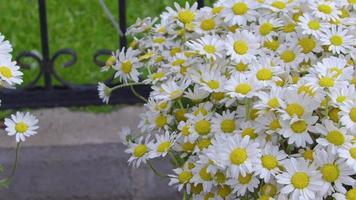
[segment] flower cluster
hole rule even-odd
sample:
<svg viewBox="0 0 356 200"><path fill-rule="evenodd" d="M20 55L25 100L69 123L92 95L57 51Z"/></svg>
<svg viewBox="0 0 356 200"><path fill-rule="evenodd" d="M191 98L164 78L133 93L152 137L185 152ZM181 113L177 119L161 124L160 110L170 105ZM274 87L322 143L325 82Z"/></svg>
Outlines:
<svg viewBox="0 0 356 200"><path fill-rule="evenodd" d="M8 41L4 39L4 37L0 32L0 88L13 88L14 86L23 82L22 77L23 73L20 71L20 67L16 65L16 61L12 61L12 46ZM17 142L24 141L26 137L29 137L36 134L36 129L38 129L37 125L38 121L34 116L29 113L16 112L16 115L11 115L11 117L5 119L6 130L9 136L14 135Z"/></svg>
<svg viewBox="0 0 356 200"><path fill-rule="evenodd" d="M160 15L160 19L149 19L139 20L129 29L129 33L137 36L128 48L117 52L108 60L106 69L113 69L116 75L126 86L141 83L152 84L152 91L141 115L140 134L131 134L128 128L121 132L123 141L128 147L127 151L131 156L128 162L137 167L142 163L148 163L151 167L150 159L169 156L174 166L174 174L169 175L170 183L194 199L291 199L296 200L321 199L356 200L356 89L355 61L356 5L354 0L220 0L211 7L197 8L197 4L181 6L176 3ZM107 102L111 93L114 89L100 83L99 90L101 98Z"/></svg>

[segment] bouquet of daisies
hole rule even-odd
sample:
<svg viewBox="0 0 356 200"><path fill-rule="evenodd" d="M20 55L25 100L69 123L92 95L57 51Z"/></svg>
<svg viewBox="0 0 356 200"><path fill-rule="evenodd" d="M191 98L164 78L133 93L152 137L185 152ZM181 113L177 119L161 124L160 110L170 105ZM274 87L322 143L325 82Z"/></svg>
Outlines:
<svg viewBox="0 0 356 200"><path fill-rule="evenodd" d="M127 32L135 37L129 48L118 51L108 60L106 70L112 69L122 84L111 88L100 82L98 87L100 96L106 103L114 89L130 86L135 94L146 101L139 126L141 132L132 134L127 127L121 131L122 141L128 148L126 152L130 154L129 163L136 167L144 163L151 167L158 175L169 178L169 184L178 188L184 195L184 199L258 199L262 200L275 199L279 200L290 199L297 200L318 199L356 200L356 78L355 74L356 44L356 5L354 0L219 0L211 7L197 8L197 4L182 6L176 3L161 14L159 19L139 19ZM172 161L173 172L168 175L161 175L149 160L165 156ZM148 84L153 87L147 101L133 89L133 85Z"/></svg>
<svg viewBox="0 0 356 200"><path fill-rule="evenodd" d="M29 113L17 112L4 120L5 130L9 136L14 136L17 142L15 162L13 167L9 175L4 178L0 178L0 187L7 187L13 177L15 173L18 160L18 153L20 148L20 144L26 140L26 138L37 134L38 125L38 119L34 116ZM0 88L14 88L16 84L21 84L23 80L22 79L23 74L20 70L20 66L17 66L16 62L12 60L12 47L9 41L5 40L5 38L0 32ZM4 169L0 163L0 174Z"/></svg>

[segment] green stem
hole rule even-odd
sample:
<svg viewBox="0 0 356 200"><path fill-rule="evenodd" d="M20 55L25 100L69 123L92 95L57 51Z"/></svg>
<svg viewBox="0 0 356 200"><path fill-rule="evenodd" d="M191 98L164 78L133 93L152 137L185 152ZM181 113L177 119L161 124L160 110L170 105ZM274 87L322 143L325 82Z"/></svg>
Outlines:
<svg viewBox="0 0 356 200"><path fill-rule="evenodd" d="M162 178L167 178L167 176L163 175L160 173L158 171L148 159L147 162L147 163L150 168L154 173L156 175Z"/></svg>
<svg viewBox="0 0 356 200"><path fill-rule="evenodd" d="M141 96L134 88L131 84L130 87L130 88L134 95L140 99L147 103L148 101L145 97Z"/></svg>
<svg viewBox="0 0 356 200"><path fill-rule="evenodd" d="M188 200L187 192L184 190L183 196L183 200Z"/></svg>
<svg viewBox="0 0 356 200"><path fill-rule="evenodd" d="M137 83L128 83L115 86L111 88L109 88L113 91L117 89L130 86L139 85L147 85L145 83L139 82Z"/></svg>
<svg viewBox="0 0 356 200"><path fill-rule="evenodd" d="M153 75L152 74L150 67L147 65L146 64L147 71L148 69L149 76Z"/></svg>
<svg viewBox="0 0 356 200"><path fill-rule="evenodd" d="M181 98L179 98L178 103L183 110L184 108Z"/></svg>
<svg viewBox="0 0 356 200"><path fill-rule="evenodd" d="M247 122L250 118L250 106L251 108L250 102L251 104L250 99L246 98L245 99L245 116L246 114L245 118Z"/></svg>
<svg viewBox="0 0 356 200"><path fill-rule="evenodd" d="M175 166L179 166L179 163L174 154L170 151L168 151L168 153L171 157L175 165Z"/></svg>

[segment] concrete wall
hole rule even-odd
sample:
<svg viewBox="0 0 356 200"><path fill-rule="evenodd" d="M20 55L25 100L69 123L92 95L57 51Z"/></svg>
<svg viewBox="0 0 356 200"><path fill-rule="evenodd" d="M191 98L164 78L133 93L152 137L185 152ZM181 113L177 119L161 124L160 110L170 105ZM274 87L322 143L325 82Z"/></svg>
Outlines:
<svg viewBox="0 0 356 200"><path fill-rule="evenodd" d="M127 165L128 155L124 153L124 147L118 143L118 131L123 125L135 127L138 121L138 114L142 111L142 107L126 107L117 111L107 114L98 114L79 112L71 112L64 108L58 109L39 110L32 112L40 119L40 127L39 134L26 142L21 150L19 167L9 189L0 189L0 200L90 200L153 199L182 199L175 189L168 186L168 180L157 177L147 168L143 166L137 169L132 168ZM6 136L1 131L0 136L0 163L4 164L7 170L10 170L14 157L14 149L15 145L14 138ZM171 167L166 161L160 160L153 163L163 172L171 173Z"/></svg>

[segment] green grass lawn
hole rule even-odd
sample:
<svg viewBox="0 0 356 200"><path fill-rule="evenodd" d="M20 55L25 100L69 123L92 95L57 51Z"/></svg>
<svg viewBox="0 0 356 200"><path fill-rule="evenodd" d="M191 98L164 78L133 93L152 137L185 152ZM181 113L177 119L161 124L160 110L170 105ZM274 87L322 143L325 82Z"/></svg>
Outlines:
<svg viewBox="0 0 356 200"><path fill-rule="evenodd" d="M60 65L69 59L65 57L58 60L55 64L55 68L63 79L77 84L94 83L105 80L111 75L101 73L99 67L93 63L93 56L96 51L104 48L114 50L118 48L119 41L117 33L111 23L105 15L98 1L99 0L47 0L47 16L49 37L50 55L62 48L71 48L77 52L78 59L76 64L68 68L64 68ZM1 27L0 32L12 43L14 51L13 55L15 56L22 51L34 51L41 52L40 33L39 27L38 6L37 0L3 0L0 5L1 17ZM163 11L166 6L173 5L174 0L127 0L127 24L129 25L135 22L137 17L158 16ZM39 71L38 65L30 60L27 61L32 64L30 70L24 70L24 85L32 80ZM106 4L117 19L118 13L118 0L105 0ZM184 4L186 0L178 0L179 4ZM189 0L190 3L195 1Z"/></svg>

